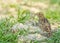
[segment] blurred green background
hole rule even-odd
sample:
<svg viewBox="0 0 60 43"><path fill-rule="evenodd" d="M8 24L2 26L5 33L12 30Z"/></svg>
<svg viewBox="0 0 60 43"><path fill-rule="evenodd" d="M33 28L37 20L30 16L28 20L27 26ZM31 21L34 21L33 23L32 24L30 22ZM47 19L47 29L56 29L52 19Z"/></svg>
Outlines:
<svg viewBox="0 0 60 43"><path fill-rule="evenodd" d="M18 33L13 34L10 30L11 27L18 22L20 23L24 23L25 21L30 20L31 15L30 17L31 14L31 10L32 8L35 9L33 8L38 9L43 12L45 17L48 19L52 26L54 25L55 26L59 28L60 28L60 0L0 0L0 43L17 43L18 42L17 35L22 34L26 34L24 33L25 31L20 32L22 33L16 32ZM48 40L47 41L46 43L54 43L55 40L57 41L55 43L60 43L60 33L59 35L60 32L59 31L52 34L54 35ZM40 43L37 41L33 42L36 43ZM36 18L33 19L36 20ZM43 4L38 4L41 3ZM42 6L39 6L40 5ZM37 7L36 8L36 6L37 6ZM26 8L26 9L25 10L25 8ZM34 15L34 17L35 17L35 16ZM32 42L31 41L31 43L32 43Z"/></svg>

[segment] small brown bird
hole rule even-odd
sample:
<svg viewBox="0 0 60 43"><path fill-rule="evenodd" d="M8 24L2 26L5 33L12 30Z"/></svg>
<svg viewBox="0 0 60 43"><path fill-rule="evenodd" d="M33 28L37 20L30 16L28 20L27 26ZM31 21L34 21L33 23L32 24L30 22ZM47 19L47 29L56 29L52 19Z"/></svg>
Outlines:
<svg viewBox="0 0 60 43"><path fill-rule="evenodd" d="M39 22L39 26L43 31L44 33L44 31L47 32L47 37L50 37L51 35L51 26L49 22L44 16L42 12L38 12L37 14L39 19L38 22Z"/></svg>

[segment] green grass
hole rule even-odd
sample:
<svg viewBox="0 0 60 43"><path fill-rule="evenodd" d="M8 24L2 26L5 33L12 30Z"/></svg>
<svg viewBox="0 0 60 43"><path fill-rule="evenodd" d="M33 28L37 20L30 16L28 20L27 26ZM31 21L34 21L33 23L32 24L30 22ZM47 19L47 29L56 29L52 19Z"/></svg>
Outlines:
<svg viewBox="0 0 60 43"><path fill-rule="evenodd" d="M16 37L19 35L26 35L27 33L27 31L23 30L19 31L16 33L12 33L11 31L11 27L18 22L23 23L30 18L29 15L30 14L29 11L23 10L19 11L21 10L18 10L18 17L15 21L13 18L15 17L12 17L12 16L8 18L4 18L0 20L0 43L17 43L18 39L17 41L18 38ZM22 16L23 15L25 16ZM12 19L14 20L11 20Z"/></svg>
<svg viewBox="0 0 60 43"><path fill-rule="evenodd" d="M30 18L30 14L29 10L25 10L20 8L19 6L17 10L18 16L18 22L23 23L27 20L31 19Z"/></svg>
<svg viewBox="0 0 60 43"><path fill-rule="evenodd" d="M17 38L17 34L12 34L14 33L10 32L10 29L14 23L10 22L10 19L5 18L5 19L0 20L0 43L17 43L17 39L16 41Z"/></svg>
<svg viewBox="0 0 60 43"><path fill-rule="evenodd" d="M48 20L49 19L50 22L59 22L60 20L60 11L58 9L53 11L49 9L45 11L45 16Z"/></svg>
<svg viewBox="0 0 60 43"><path fill-rule="evenodd" d="M53 33L53 34L48 40L47 38L47 43L60 43L60 28L57 32Z"/></svg>
<svg viewBox="0 0 60 43"><path fill-rule="evenodd" d="M18 40L17 40L18 39L17 37L19 33L19 35L27 35L29 33L26 30L23 30L18 32L14 34L10 31L10 29L13 25L16 24L16 22L10 21L10 19L12 19L13 17L10 17L10 18L5 18L5 19L2 19L0 20L0 43L17 43ZM22 16L22 14L28 15L27 14L31 14L28 12L26 10L18 11L18 19L19 19L19 21L17 20L17 22L24 23L26 20L29 20L29 16ZM56 11L53 12L49 10L48 12L45 14L48 19L51 19L52 18L52 20L57 20L57 21L60 21L59 17L60 17L60 15L59 15L60 12ZM53 33L53 36L52 35L50 39L48 39L46 42L48 43L60 43L59 39L60 40L60 30L54 33ZM39 41L37 41L37 40L33 41L34 43L39 43ZM25 19L24 17L26 17ZM21 15L20 12L21 12ZM31 42L32 43L32 41ZM22 13L23 12L23 13ZM27 13L26 12L27 12ZM23 19L24 18L24 19Z"/></svg>
<svg viewBox="0 0 60 43"><path fill-rule="evenodd" d="M11 21L11 20L13 17L12 16L8 18L1 19L0 22L0 43L17 43L18 39L18 37L17 39L18 35L27 35L28 33L28 31L24 30L18 30L20 31L16 33L12 33L10 30L11 27L18 22L20 23L24 23L26 21L30 19L30 12L27 10L22 9L17 5L10 5L11 8L16 8L17 9L17 13L18 17L16 20ZM45 17L51 21L49 22L56 22L54 21L60 22L60 12L58 7L57 10L53 11L52 11L49 9L44 12L45 13ZM53 34L50 38L51 39L49 39L45 42L50 43L60 43L60 30L54 33ZM52 2L53 4L56 3L56 0L51 0L51 4ZM41 43L39 41L35 40L34 43ZM32 0L35 1L42 1L40 0ZM43 1L45 0L41 0ZM32 41L30 42L32 43ZM59 26L59 28L60 28L60 27Z"/></svg>
<svg viewBox="0 0 60 43"><path fill-rule="evenodd" d="M18 11L18 18L17 19L14 23L13 21L9 21L13 18L12 16L8 18L2 19L0 21L0 43L17 43L18 39L17 41L18 38L16 37L19 35L27 35L29 33L25 30L23 30L18 32L14 34L10 31L10 28L15 24L16 24L16 21L18 22L23 23L27 20L31 19L30 18L30 12L26 10L20 10L22 9L19 10L18 8L17 13ZM51 19L52 17L52 21L55 20L60 21L60 12L57 10L53 11L49 10L48 9L45 13L46 18ZM60 41L60 30L57 32L53 33L53 37L52 35L51 38L47 40L47 43L60 43L59 39ZM39 41L35 40L34 43L39 43ZM32 43L32 41L30 42ZM23 17L23 15L24 15L24 16Z"/></svg>

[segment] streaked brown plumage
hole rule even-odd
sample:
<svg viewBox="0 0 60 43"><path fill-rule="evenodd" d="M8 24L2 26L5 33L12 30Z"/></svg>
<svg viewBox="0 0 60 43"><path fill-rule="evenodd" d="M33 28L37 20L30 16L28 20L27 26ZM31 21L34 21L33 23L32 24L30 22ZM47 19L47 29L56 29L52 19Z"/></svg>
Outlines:
<svg viewBox="0 0 60 43"><path fill-rule="evenodd" d="M52 36L51 35L51 27L49 22L44 16L42 12L38 12L40 13L37 13L39 20L39 27L44 31L48 33L47 36L48 37Z"/></svg>

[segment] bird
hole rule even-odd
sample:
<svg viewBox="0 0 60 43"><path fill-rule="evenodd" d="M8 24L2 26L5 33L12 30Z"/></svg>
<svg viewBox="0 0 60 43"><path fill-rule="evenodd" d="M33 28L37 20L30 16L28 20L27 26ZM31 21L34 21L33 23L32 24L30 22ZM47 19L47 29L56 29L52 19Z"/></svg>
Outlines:
<svg viewBox="0 0 60 43"><path fill-rule="evenodd" d="M45 18L43 13L41 12L39 12L35 14L39 17L37 18L39 18L38 21L39 26L43 32L47 32L47 35L45 36L50 37L52 35L51 30L51 26L47 18Z"/></svg>

